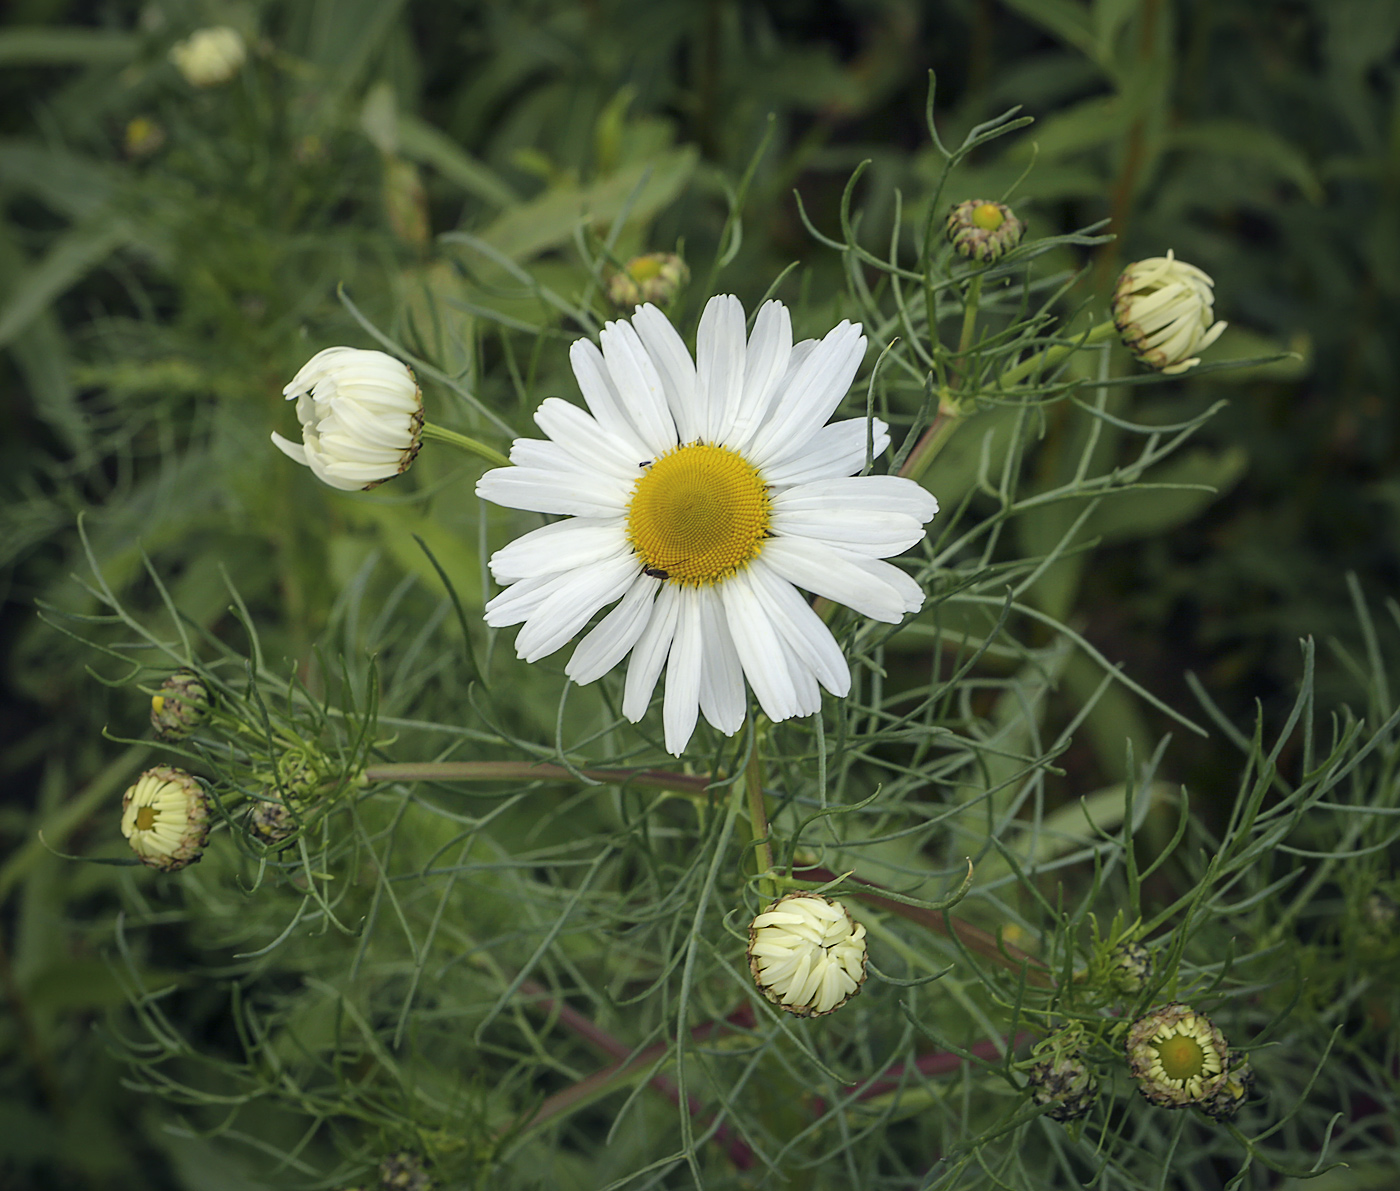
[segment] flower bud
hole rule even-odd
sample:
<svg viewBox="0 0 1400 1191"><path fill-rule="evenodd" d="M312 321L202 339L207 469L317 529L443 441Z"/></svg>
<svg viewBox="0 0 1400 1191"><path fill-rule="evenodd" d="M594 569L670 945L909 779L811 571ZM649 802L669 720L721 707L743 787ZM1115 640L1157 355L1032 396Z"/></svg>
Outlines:
<svg viewBox="0 0 1400 1191"><path fill-rule="evenodd" d="M612 275L607 281L607 296L612 304L622 310L629 310L638 305L648 303L665 306L672 302L679 290L689 280L689 270L682 257L669 253L650 253L630 259L622 270Z"/></svg>
<svg viewBox="0 0 1400 1191"><path fill-rule="evenodd" d="M1049 1105L1046 1115L1057 1121L1066 1122L1086 1116L1097 1098L1099 1087L1098 1078L1077 1049L1061 1049L1049 1039L1045 1045L1054 1046L1054 1052L1028 1070L1027 1077L1034 1102L1041 1106Z"/></svg>
<svg viewBox="0 0 1400 1191"><path fill-rule="evenodd" d="M1163 1107L1176 1108L1210 1099L1226 1083L1228 1051L1224 1037L1208 1018L1182 1003L1172 1003L1153 1010L1132 1024L1127 1036L1125 1048L1131 1074L1144 1097L1152 1103Z"/></svg>
<svg viewBox="0 0 1400 1191"><path fill-rule="evenodd" d="M198 29L188 38L173 45L169 52L170 59L188 82L195 87L212 87L228 82L238 73L246 59L246 48L243 37L233 28L225 26Z"/></svg>
<svg viewBox="0 0 1400 1191"><path fill-rule="evenodd" d="M121 831L142 863L165 872L174 872L201 859L210 829L208 799L198 781L185 771L170 766L158 766L145 771L123 795Z"/></svg>
<svg viewBox="0 0 1400 1191"><path fill-rule="evenodd" d="M1232 1119L1251 1094L1255 1081L1255 1075L1247 1056L1241 1051L1231 1050L1227 1057L1227 1073L1224 1081L1215 1092L1200 1103L1201 1110L1214 1119L1222 1121Z"/></svg>
<svg viewBox="0 0 1400 1191"><path fill-rule="evenodd" d="M961 256L987 264L992 263L1020 243L1025 231L1024 225L1006 204L984 200L968 200L953 207L946 221L945 230L947 238Z"/></svg>
<svg viewBox="0 0 1400 1191"><path fill-rule="evenodd" d="M866 978L866 928L856 923L844 905L815 893L797 892L778 899L752 920L749 931L748 959L753 978L767 999L787 1011L800 1016L824 1015L837 1009L858 991Z"/></svg>
<svg viewBox="0 0 1400 1191"><path fill-rule="evenodd" d="M1213 280L1199 268L1176 260L1170 250L1166 257L1152 257L1129 265L1120 276L1112 301L1113 319L1125 346L1141 363L1167 374L1178 374L1200 362L1197 353L1214 342L1228 325L1223 321L1213 322Z"/></svg>
<svg viewBox="0 0 1400 1191"><path fill-rule="evenodd" d="M1136 993L1144 987L1152 972L1152 954L1146 947L1136 942L1123 942L1113 949L1108 956L1109 982L1118 990L1125 993Z"/></svg>
<svg viewBox="0 0 1400 1191"><path fill-rule="evenodd" d="M154 120L145 116L136 116L131 119L126 126L123 139L123 148L129 158L138 159L149 157L158 151L165 143L166 135L164 128Z"/></svg>
<svg viewBox="0 0 1400 1191"><path fill-rule="evenodd" d="M302 426L302 444L293 443L274 432L272 442L290 458L309 467L321 481L342 491L367 490L402 473L410 466L420 449L423 420L422 396L411 369L383 352L334 346L317 353L282 391L288 400L296 399L296 412Z"/></svg>
<svg viewBox="0 0 1400 1191"><path fill-rule="evenodd" d="M188 668L181 668L167 678L156 695L152 696L150 708L150 721L158 738L169 741L182 739L209 716L209 699L207 689L196 673Z"/></svg>
<svg viewBox="0 0 1400 1191"><path fill-rule="evenodd" d="M422 1160L419 1156L408 1151L401 1151L385 1158L379 1166L379 1191L432 1191L433 1183L426 1171Z"/></svg>
<svg viewBox="0 0 1400 1191"><path fill-rule="evenodd" d="M250 836L265 846L272 847L282 844L296 832L298 825L287 805L270 793L267 797L254 800L247 813L245 826Z"/></svg>

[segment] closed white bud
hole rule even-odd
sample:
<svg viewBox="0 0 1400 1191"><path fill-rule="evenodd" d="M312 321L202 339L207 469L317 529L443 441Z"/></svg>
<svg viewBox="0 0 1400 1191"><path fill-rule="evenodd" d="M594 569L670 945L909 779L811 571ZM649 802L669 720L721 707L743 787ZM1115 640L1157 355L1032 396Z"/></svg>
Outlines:
<svg viewBox="0 0 1400 1191"><path fill-rule="evenodd" d="M246 46L243 38L236 29L226 26L216 26L197 30L188 38L173 45L168 53L170 58L187 82L196 87L212 87L228 82L238 73L246 59Z"/></svg>
<svg viewBox="0 0 1400 1191"><path fill-rule="evenodd" d="M1222 321L1213 321L1213 279L1199 268L1175 259L1171 251L1164 257L1155 257L1132 263L1121 273L1112 302L1113 319L1124 344L1141 363L1167 374L1180 373L1200 362L1198 353L1215 341L1228 325Z"/></svg>
<svg viewBox="0 0 1400 1191"><path fill-rule="evenodd" d="M815 893L797 892L778 899L750 923L748 957L754 979L767 999L787 1011L803 1017L827 1014L840 1007L858 991L866 977L866 930L854 920L844 905Z"/></svg>
<svg viewBox="0 0 1400 1191"><path fill-rule="evenodd" d="M201 858L210 828L208 799L199 783L185 771L170 766L157 766L142 773L123 796L121 830L142 864L168 872L183 868Z"/></svg>
<svg viewBox="0 0 1400 1191"><path fill-rule="evenodd" d="M283 391L288 400L296 399L303 441L298 445L273 432L271 441L290 458L309 467L320 480L335 488L348 491L369 489L407 470L420 450L423 421L422 397L412 372L398 360L380 351L332 346L314 355Z"/></svg>

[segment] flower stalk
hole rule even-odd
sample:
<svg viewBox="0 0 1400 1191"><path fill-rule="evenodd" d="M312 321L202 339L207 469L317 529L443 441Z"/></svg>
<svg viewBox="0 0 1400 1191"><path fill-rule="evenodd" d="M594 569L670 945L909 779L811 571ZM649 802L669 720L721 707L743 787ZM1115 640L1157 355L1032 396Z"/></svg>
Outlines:
<svg viewBox="0 0 1400 1191"><path fill-rule="evenodd" d="M420 433L424 440L444 443L476 456L496 466L509 466L510 461L506 456L488 445L462 434L429 422L424 422Z"/></svg>

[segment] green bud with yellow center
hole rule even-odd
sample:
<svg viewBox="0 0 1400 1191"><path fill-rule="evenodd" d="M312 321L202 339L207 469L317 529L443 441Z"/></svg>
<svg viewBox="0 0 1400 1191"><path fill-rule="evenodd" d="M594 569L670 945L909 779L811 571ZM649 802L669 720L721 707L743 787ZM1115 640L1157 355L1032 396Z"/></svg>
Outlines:
<svg viewBox="0 0 1400 1191"><path fill-rule="evenodd" d="M608 298L612 305L621 310L629 310L642 303L652 303L663 307L670 304L689 278L689 268L680 256L670 253L649 253L630 259L623 268L608 278L606 289Z"/></svg>
<svg viewBox="0 0 1400 1191"><path fill-rule="evenodd" d="M1125 1045L1130 1071L1144 1097L1152 1103L1163 1107L1176 1108L1209 1100L1225 1083L1228 1072L1228 1049L1223 1035L1205 1015L1182 1003L1172 1003L1153 1010L1132 1024Z"/></svg>
<svg viewBox="0 0 1400 1191"><path fill-rule="evenodd" d="M957 253L969 259L989 265L1021 242L1025 227L1006 204L985 200L968 200L953 207L946 221L945 234Z"/></svg>

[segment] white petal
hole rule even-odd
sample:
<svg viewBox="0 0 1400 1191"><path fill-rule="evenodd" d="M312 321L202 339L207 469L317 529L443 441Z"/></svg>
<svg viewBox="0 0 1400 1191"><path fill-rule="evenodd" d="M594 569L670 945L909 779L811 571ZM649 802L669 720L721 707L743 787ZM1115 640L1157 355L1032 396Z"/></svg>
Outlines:
<svg viewBox="0 0 1400 1191"><path fill-rule="evenodd" d="M772 413L754 437L747 455L760 468L778 465L802 451L810 439L828 420L850 388L864 356L866 344L859 325L844 321L824 337L777 393Z"/></svg>
<svg viewBox="0 0 1400 1191"><path fill-rule="evenodd" d="M566 572L558 574L522 580L513 584L488 601L483 611L483 619L490 627L504 627L525 621L548 599L558 591L566 589L575 579L575 572Z"/></svg>
<svg viewBox="0 0 1400 1191"><path fill-rule="evenodd" d="M277 432L273 432L270 437L274 445L291 459L303 465L307 465L307 459L303 445L289 441Z"/></svg>
<svg viewBox="0 0 1400 1191"><path fill-rule="evenodd" d="M742 401L746 353L746 334L743 307L734 295L716 295L709 300L702 314L697 331L696 364L698 389L704 396L708 417L703 440L712 443L724 442Z"/></svg>
<svg viewBox="0 0 1400 1191"><path fill-rule="evenodd" d="M888 425L878 418L841 420L824 426L808 441L803 450L778 464L769 464L763 468L764 480L773 485L800 484L825 479L851 476L865 466L869 436L873 435L872 459L889 447Z"/></svg>
<svg viewBox="0 0 1400 1191"><path fill-rule="evenodd" d="M647 304L638 308L631 321L660 376L677 431L679 443L690 443L700 438L708 424L708 416L696 383L696 368L684 342L664 313L653 305Z"/></svg>
<svg viewBox="0 0 1400 1191"><path fill-rule="evenodd" d="M579 643L565 668L566 673L576 684L585 685L596 680L616 666L636 643L652 615L654 597L663 582L640 573L622 599Z"/></svg>
<svg viewBox="0 0 1400 1191"><path fill-rule="evenodd" d="M779 537L764 542L762 561L782 577L804 589L850 607L863 615L888 623L898 623L906 613L922 608L923 592L914 581L890 564L861 557L839 548L803 538Z"/></svg>
<svg viewBox="0 0 1400 1191"><path fill-rule="evenodd" d="M789 312L780 301L768 301L760 309L748 344L743 383L743 398L738 415L722 441L725 445L742 452L770 410L777 387L786 374L792 351L792 333Z"/></svg>
<svg viewBox="0 0 1400 1191"><path fill-rule="evenodd" d="M765 713L776 723L798 713L798 696L783 647L758 598L754 593L747 572L740 572L723 583L719 588L728 625L745 675Z"/></svg>
<svg viewBox="0 0 1400 1191"><path fill-rule="evenodd" d="M535 413L534 419L547 436L589 469L603 468L631 483L644 474L641 465L652 456L633 456L628 443L603 429L596 420L577 407L559 398L547 398Z"/></svg>
<svg viewBox="0 0 1400 1191"><path fill-rule="evenodd" d="M653 457L643 443L641 436L626 413L626 408L617 392L602 353L597 346L587 339L579 339L570 346L570 360L583 397L590 411L601 426L625 444L630 454L634 452L639 460Z"/></svg>
<svg viewBox="0 0 1400 1191"><path fill-rule="evenodd" d="M915 481L897 476L874 475L861 477L834 478L797 484L784 489L773 497L773 508L791 512L827 509L852 509L903 514L915 518L921 523L929 521L938 512L938 503L935 497Z"/></svg>
<svg viewBox="0 0 1400 1191"><path fill-rule="evenodd" d="M600 335L602 353L622 407L635 427L638 436L649 448L648 458L654 458L677 445L678 439L659 373L630 323L622 320L607 323Z"/></svg>
<svg viewBox="0 0 1400 1191"><path fill-rule="evenodd" d="M703 639L701 609L697 591L691 588L679 587L677 623L667 663L663 717L666 750L674 756L680 756L694 731L697 718L705 644Z"/></svg>
<svg viewBox="0 0 1400 1191"><path fill-rule="evenodd" d="M747 707L746 694L741 665L724 613L721 596L713 587L698 592L701 611L704 654L699 698L701 711L710 724L725 735L732 736L744 723Z"/></svg>
<svg viewBox="0 0 1400 1191"><path fill-rule="evenodd" d="M562 475L537 469L514 466L494 469L483 474L475 486L476 495L480 498L505 507L538 512L600 518L624 516L629 498L628 490L618 479L604 475L586 476L575 473Z"/></svg>
<svg viewBox="0 0 1400 1191"><path fill-rule="evenodd" d="M571 583L550 595L528 619L516 638L516 655L527 662L533 662L554 652L575 636L599 609L622 596L635 579L640 568L629 549L609 560L572 571Z"/></svg>
<svg viewBox="0 0 1400 1191"><path fill-rule="evenodd" d="M884 557L901 553L924 538L923 524L915 518L902 513L877 512L869 509L840 509L828 507L820 510L773 510L770 528L775 535L803 537L832 544L870 557Z"/></svg>
<svg viewBox="0 0 1400 1191"><path fill-rule="evenodd" d="M632 722L637 722L645 715L656 683L670 647L675 630L678 612L677 585L664 584L653 606L652 613L633 650L624 688L623 713Z"/></svg>
<svg viewBox="0 0 1400 1191"><path fill-rule="evenodd" d="M764 564L761 558L751 564L749 571L754 587L772 624L799 661L833 695L844 697L849 693L851 678L849 666L830 630L790 583Z"/></svg>
<svg viewBox="0 0 1400 1191"><path fill-rule="evenodd" d="M529 532L514 540L493 555L489 563L492 576L502 585L598 563L617 554L628 546L622 521L585 518L571 518Z"/></svg>

